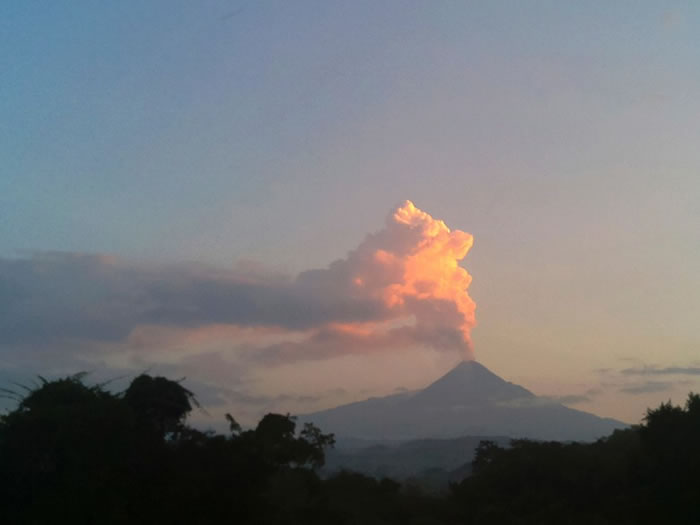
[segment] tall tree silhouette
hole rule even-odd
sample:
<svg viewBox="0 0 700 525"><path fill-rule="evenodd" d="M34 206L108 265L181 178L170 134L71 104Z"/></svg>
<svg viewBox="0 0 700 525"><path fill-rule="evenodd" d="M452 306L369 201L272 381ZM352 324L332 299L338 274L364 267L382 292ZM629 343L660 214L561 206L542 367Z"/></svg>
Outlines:
<svg viewBox="0 0 700 525"><path fill-rule="evenodd" d="M194 394L182 386L179 382L160 377L153 377L143 374L133 380L124 394L124 400L132 408L140 424L148 426L161 437L177 432L182 429L183 422L192 409L192 405L199 406Z"/></svg>

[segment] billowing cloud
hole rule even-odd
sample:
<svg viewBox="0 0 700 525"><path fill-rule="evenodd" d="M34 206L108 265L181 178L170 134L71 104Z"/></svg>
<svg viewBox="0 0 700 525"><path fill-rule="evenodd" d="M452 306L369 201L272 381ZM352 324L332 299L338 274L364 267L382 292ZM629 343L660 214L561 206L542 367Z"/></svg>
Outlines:
<svg viewBox="0 0 700 525"><path fill-rule="evenodd" d="M344 260L334 263L329 270L328 278L349 281L354 293L382 303L390 319L412 317L415 336L423 343L432 341L435 346L462 349L466 355L471 353L470 332L475 323L475 304L467 293L472 277L459 264L473 245L473 236L460 230L451 231L442 220L437 220L414 206L412 202L407 201L388 217L385 229L370 236Z"/></svg>
<svg viewBox="0 0 700 525"><path fill-rule="evenodd" d="M224 341L230 350L242 352L252 360L274 363L422 346L472 357L470 332L475 323L474 304L467 292L472 277L459 264L472 246L472 236L460 230L453 230L407 201L390 214L383 229L368 236L355 250L326 268L303 272L292 279L248 266L222 269L198 265L143 265L110 256L66 253L39 253L26 258L0 259L0 351L36 349L47 351L70 348L85 353L97 348L143 350L150 345L195 344L210 340Z"/></svg>

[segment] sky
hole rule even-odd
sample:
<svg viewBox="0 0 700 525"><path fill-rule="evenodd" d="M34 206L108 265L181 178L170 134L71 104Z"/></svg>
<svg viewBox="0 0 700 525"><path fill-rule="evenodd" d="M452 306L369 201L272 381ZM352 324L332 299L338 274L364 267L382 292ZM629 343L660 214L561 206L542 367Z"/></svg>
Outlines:
<svg viewBox="0 0 700 525"><path fill-rule="evenodd" d="M632 2L234 1L7 2L0 11L0 381L17 382L87 370L93 378L125 380L142 371L183 378L208 410L195 416L213 424L225 410L247 423L269 410L299 413L427 385L461 360L474 358L505 379L580 409L637 423L648 408L700 389L700 278L700 67L700 6L695 2Z"/></svg>

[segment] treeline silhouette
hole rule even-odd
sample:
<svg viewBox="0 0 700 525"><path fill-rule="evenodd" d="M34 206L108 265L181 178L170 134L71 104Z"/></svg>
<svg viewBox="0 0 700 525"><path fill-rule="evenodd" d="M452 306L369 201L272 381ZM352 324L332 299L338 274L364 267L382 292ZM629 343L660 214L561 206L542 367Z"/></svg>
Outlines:
<svg viewBox="0 0 700 525"><path fill-rule="evenodd" d="M146 375L137 376L123 393L109 392L104 385L87 385L82 374L53 381L41 379L38 387L2 390L17 401L17 407L0 418L0 523L15 524L368 524L495 524L700 524L700 395L690 394L683 408L666 403L648 412L643 423L590 444L514 440L508 448L483 440L476 451L472 475L440 495L422 492L418 487L344 471L324 479L318 473L334 437L307 423L300 430L290 415L268 414L253 429L245 430L228 414L229 431L225 434L199 431L185 424L186 417L197 404L195 396L177 381Z"/></svg>

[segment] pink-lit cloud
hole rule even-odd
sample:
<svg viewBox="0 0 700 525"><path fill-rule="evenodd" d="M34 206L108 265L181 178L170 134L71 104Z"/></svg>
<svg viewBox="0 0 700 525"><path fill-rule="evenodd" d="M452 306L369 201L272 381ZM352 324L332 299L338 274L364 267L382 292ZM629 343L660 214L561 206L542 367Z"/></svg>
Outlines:
<svg viewBox="0 0 700 525"><path fill-rule="evenodd" d="M108 348L111 353L123 347L135 352L188 347L201 348L216 343L217 351L227 349L250 361L273 363L395 350L408 347L424 347L472 358L470 331L475 324L475 305L467 292L472 277L459 264L472 246L472 235L459 230L451 230L443 223L407 201L390 213L382 230L367 236L358 247L325 268L306 271L293 278L270 274L251 263L228 270L195 265L138 265L111 256L62 253L38 254L28 258L0 260L0 301L4 315L0 322L0 350L42 348Z"/></svg>

